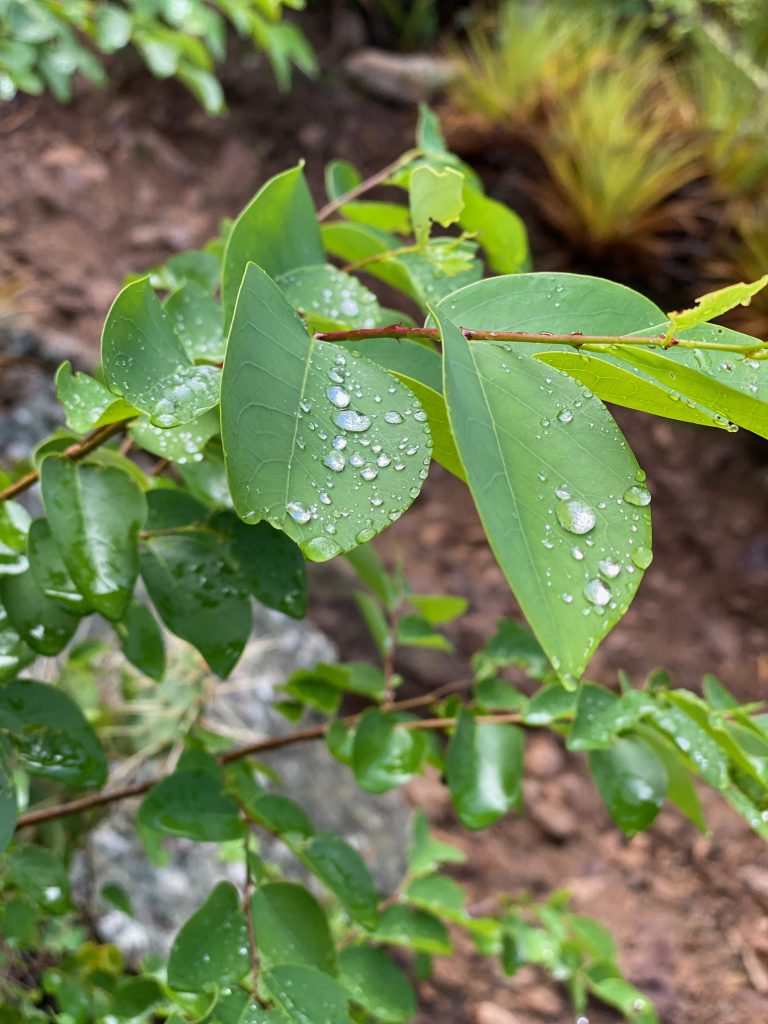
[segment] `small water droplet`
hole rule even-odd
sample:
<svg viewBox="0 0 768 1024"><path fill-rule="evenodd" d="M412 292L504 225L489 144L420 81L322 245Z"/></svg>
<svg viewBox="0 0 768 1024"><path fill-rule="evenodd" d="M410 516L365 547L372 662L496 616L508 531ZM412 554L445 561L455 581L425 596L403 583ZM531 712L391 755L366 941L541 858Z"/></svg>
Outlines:
<svg viewBox="0 0 768 1024"><path fill-rule="evenodd" d="M286 510L291 517L295 521L301 524L307 523L312 517L311 511L302 504L298 502L292 502L285 505Z"/></svg>
<svg viewBox="0 0 768 1024"><path fill-rule="evenodd" d="M341 472L345 467L346 461L344 455L337 451L331 451L326 457L324 461L325 466L335 472Z"/></svg>
<svg viewBox="0 0 768 1024"><path fill-rule="evenodd" d="M335 420L336 424L341 428L354 432L363 432L369 428L371 424L370 418L353 410L346 409L338 414Z"/></svg>
<svg viewBox="0 0 768 1024"><path fill-rule="evenodd" d="M646 506L650 504L651 500L651 494L647 487L641 484L637 484L629 487L623 494L623 499L630 504L637 506Z"/></svg>
<svg viewBox="0 0 768 1024"><path fill-rule="evenodd" d="M631 557L634 564L639 568L644 570L651 564L653 557L651 549L644 546L641 546L633 550Z"/></svg>
<svg viewBox="0 0 768 1024"><path fill-rule="evenodd" d="M573 419L573 414L570 410L564 409L559 412L557 416L558 421L564 424L570 423Z"/></svg>
<svg viewBox="0 0 768 1024"><path fill-rule="evenodd" d="M572 556L575 560L580 561L584 559L584 553L579 547L575 546L570 551Z"/></svg>
<svg viewBox="0 0 768 1024"><path fill-rule="evenodd" d="M601 573L608 578L612 579L619 575L621 569L620 565L609 558L605 558L598 563L598 567Z"/></svg>
<svg viewBox="0 0 768 1024"><path fill-rule="evenodd" d="M596 514L590 505L578 499L562 502L556 509L556 515L559 522L562 527L572 533L581 535L589 533L596 526Z"/></svg>
<svg viewBox="0 0 768 1024"><path fill-rule="evenodd" d="M333 385L327 388L326 393L329 400L334 406L340 409L345 409L350 403L350 395L344 388L338 385Z"/></svg>
<svg viewBox="0 0 768 1024"><path fill-rule="evenodd" d="M587 582L584 588L584 593L587 599L593 604L599 607L604 607L611 601L611 591L607 584L602 580L598 578L593 578Z"/></svg>
<svg viewBox="0 0 768 1024"><path fill-rule="evenodd" d="M387 423L392 424L399 424L403 422L403 417L399 412L395 411L389 411L384 414L384 419Z"/></svg>

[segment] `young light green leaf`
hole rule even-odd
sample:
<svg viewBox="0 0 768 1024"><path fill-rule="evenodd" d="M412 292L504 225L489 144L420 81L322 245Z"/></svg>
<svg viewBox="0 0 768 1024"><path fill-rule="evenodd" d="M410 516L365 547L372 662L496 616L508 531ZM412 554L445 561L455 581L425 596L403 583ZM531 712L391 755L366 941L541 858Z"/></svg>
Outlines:
<svg viewBox="0 0 768 1024"><path fill-rule="evenodd" d="M754 295L763 290L768 283L768 273L754 282L733 284L706 294L696 299L696 304L693 308L668 314L670 325L664 340L670 340L677 332L697 327L718 317L739 305L747 306Z"/></svg>
<svg viewBox="0 0 768 1024"><path fill-rule="evenodd" d="M41 465L41 485L43 502L55 544L75 585L91 607L110 620L120 620L129 604L138 572L138 536L147 514L146 499L132 479L120 470L86 465L78 465L63 457L47 456Z"/></svg>
<svg viewBox="0 0 768 1024"><path fill-rule="evenodd" d="M142 672L158 682L163 678L165 671L165 646L162 633L153 615L144 603L132 602L124 618L116 627L123 654L129 662Z"/></svg>
<svg viewBox="0 0 768 1024"><path fill-rule="evenodd" d="M97 788L104 783L107 773L105 755L99 740L78 706L62 691L53 686L25 679L11 681L0 687L0 727L9 731L9 738L23 767L31 774L56 780L83 788Z"/></svg>
<svg viewBox="0 0 768 1024"><path fill-rule="evenodd" d="M383 281L412 298L416 298L411 276L405 268L395 257L385 258L386 254L402 248L401 240L394 236L367 225L357 224L346 221L337 221L322 225L322 241L328 252L348 263L366 262L366 272Z"/></svg>
<svg viewBox="0 0 768 1024"><path fill-rule="evenodd" d="M404 646L423 647L451 652L454 646L443 634L435 630L427 618L419 615L408 614L401 617L397 623L397 642Z"/></svg>
<svg viewBox="0 0 768 1024"><path fill-rule="evenodd" d="M527 232L521 218L506 205L488 197L465 181L462 194L463 206L458 221L461 228L473 234L484 249L489 268L498 274L513 274L529 268L530 260Z"/></svg>
<svg viewBox="0 0 768 1024"><path fill-rule="evenodd" d="M420 952L437 955L450 955L452 948L450 938L445 925L436 917L428 911L409 907L398 903L387 908L381 916L373 938L379 942L401 946Z"/></svg>
<svg viewBox="0 0 768 1024"><path fill-rule="evenodd" d="M249 265L240 294L225 359L222 410L222 435L229 485L239 517L250 523L265 519L296 541L308 559L324 561L372 538L401 515L418 494L429 463L431 444L425 415L412 395L379 367L363 359L352 359L329 345L312 340L278 288L257 266Z"/></svg>
<svg viewBox="0 0 768 1024"><path fill-rule="evenodd" d="M512 725L487 723L478 725L470 712L463 709L448 749L446 775L453 804L462 823L469 828L477 830L487 827L505 814L522 799L523 750L524 742L522 730Z"/></svg>
<svg viewBox="0 0 768 1024"><path fill-rule="evenodd" d="M448 876L439 874L433 874L428 876L415 879L407 886L404 896L408 903L434 913L447 919L464 923L468 916L465 909L466 893L460 885Z"/></svg>
<svg viewBox="0 0 768 1024"><path fill-rule="evenodd" d="M207 770L198 768L193 770L178 770L154 786L143 800L138 812L138 824L165 834L205 842L220 842L240 838L246 830L240 816L238 805L224 791L222 781Z"/></svg>
<svg viewBox="0 0 768 1024"><path fill-rule="evenodd" d="M191 461L200 461L206 444L219 430L219 418L215 410L210 409L193 421L174 427L166 428L155 426L148 417L139 417L129 426L129 433L134 442L140 447L160 457L181 465Z"/></svg>
<svg viewBox="0 0 768 1024"><path fill-rule="evenodd" d="M314 206L301 164L271 178L244 209L234 223L226 245L223 267L222 290L225 330L229 329L239 291L249 262L255 263L273 278L299 267L322 264L325 256Z"/></svg>
<svg viewBox="0 0 768 1024"><path fill-rule="evenodd" d="M329 201L334 201L358 186L363 180L359 171L348 161L341 159L335 159L326 164L324 176L326 191Z"/></svg>
<svg viewBox="0 0 768 1024"><path fill-rule="evenodd" d="M353 751L353 769L358 783L369 792L380 793L404 784L420 769L426 754L426 744L424 736L416 730L398 728L394 720L374 709L369 709L363 715L356 730Z"/></svg>
<svg viewBox="0 0 768 1024"><path fill-rule="evenodd" d="M443 863L463 863L466 859L466 855L459 849L434 838L430 833L428 820L424 812L420 810L414 813L411 824L411 830L408 854L408 864L409 874L415 877L430 874Z"/></svg>
<svg viewBox="0 0 768 1024"><path fill-rule="evenodd" d="M368 200L355 200L346 203L342 206L340 212L350 221L370 226L383 231L404 235L409 235L411 231L411 221L408 208L402 204L390 202L379 202Z"/></svg>
<svg viewBox="0 0 768 1024"><path fill-rule="evenodd" d="M468 599L464 597L448 595L438 595L414 594L408 598L410 604L414 605L431 625L440 625L450 623L465 613L469 603Z"/></svg>
<svg viewBox="0 0 768 1024"><path fill-rule="evenodd" d="M48 598L30 568L24 572L13 575L0 576L0 597L13 627L27 644L37 653L47 656L52 656L60 652L72 638L79 624L79 618Z"/></svg>
<svg viewBox="0 0 768 1024"><path fill-rule="evenodd" d="M150 417L157 426L168 428L191 422L218 404L221 374L217 367L194 365L147 278L143 278L124 287L113 303L104 326L101 352L105 378L110 390Z"/></svg>
<svg viewBox="0 0 768 1024"><path fill-rule="evenodd" d="M449 154L438 116L426 103L420 103L419 108L416 133L416 142L419 149L425 154L438 157L443 157Z"/></svg>
<svg viewBox="0 0 768 1024"><path fill-rule="evenodd" d="M302 886L287 882L274 882L261 886L252 896L252 910L256 940L261 959L268 969L280 964L304 964L328 973L335 973L335 949L324 912L315 898Z"/></svg>
<svg viewBox="0 0 768 1024"><path fill-rule="evenodd" d="M729 783L728 756L715 739L681 708L657 704L654 710L653 722L668 736L703 779L716 789L725 789Z"/></svg>
<svg viewBox="0 0 768 1024"><path fill-rule="evenodd" d="M347 909L354 920L368 928L375 927L378 917L378 897L372 877L360 854L341 837L328 833L318 833L298 853L300 859L338 898Z"/></svg>
<svg viewBox="0 0 768 1024"><path fill-rule="evenodd" d="M329 264L300 267L280 275L276 280L288 301L302 316L310 326L330 330L341 328L370 328L381 322L381 312L376 296L356 278Z"/></svg>
<svg viewBox="0 0 768 1024"><path fill-rule="evenodd" d="M122 399L118 398L96 379L82 372L73 373L70 361L64 361L58 369L55 378L55 382L58 398L65 410L67 426L76 433L82 434L96 427L126 419L136 414L136 410Z"/></svg>
<svg viewBox="0 0 768 1024"><path fill-rule="evenodd" d="M427 164L423 164L411 171L409 183L409 200L412 224L419 246L426 246L432 223L437 222L445 228L459 220L464 204L463 194L464 177L460 172L452 168L439 169Z"/></svg>
<svg viewBox="0 0 768 1024"><path fill-rule="evenodd" d="M662 763L648 745L638 738L622 738L607 750L592 750L589 755L589 766L597 788L613 820L625 834L631 836L649 827L660 811L667 793L668 783L667 775Z"/></svg>
<svg viewBox="0 0 768 1024"><path fill-rule="evenodd" d="M282 1019L292 1024L353 1024L347 1012L348 997L345 992L332 978L311 966L287 964L277 966L267 971L264 976L264 988L280 1009Z"/></svg>
<svg viewBox="0 0 768 1024"><path fill-rule="evenodd" d="M433 443L432 458L455 476L466 482L466 472L461 461L451 429L444 398L441 394L419 381L393 370L393 374L415 395L428 419Z"/></svg>
<svg viewBox="0 0 768 1024"><path fill-rule="evenodd" d="M383 1024L404 1024L412 1019L417 1010L416 995L406 975L383 950L368 945L359 945L343 949L339 955L339 982L351 999Z"/></svg>
<svg viewBox="0 0 768 1024"><path fill-rule="evenodd" d="M171 631L197 648L217 675L226 677L239 659L251 630L252 620L251 606L242 580L218 538L208 532L196 531L183 534L151 537L146 542L141 554L141 573L151 598L162 620Z"/></svg>
<svg viewBox="0 0 768 1024"><path fill-rule="evenodd" d="M446 402L454 437L488 540L532 628L562 680L572 686L580 676L596 646L626 610L640 582L643 560L637 553L650 549L650 494L642 482L644 476L612 417L598 399L588 396L566 375L555 376L537 361L496 344L470 343L452 323L440 322L445 347L444 368Z"/></svg>
<svg viewBox="0 0 768 1024"><path fill-rule="evenodd" d="M230 882L223 881L216 885L200 908L188 919L177 934L170 951L167 971L168 983L172 988L184 991L199 992L212 985L225 985L236 981L248 971L250 964L248 933L245 915L240 904L238 892Z"/></svg>

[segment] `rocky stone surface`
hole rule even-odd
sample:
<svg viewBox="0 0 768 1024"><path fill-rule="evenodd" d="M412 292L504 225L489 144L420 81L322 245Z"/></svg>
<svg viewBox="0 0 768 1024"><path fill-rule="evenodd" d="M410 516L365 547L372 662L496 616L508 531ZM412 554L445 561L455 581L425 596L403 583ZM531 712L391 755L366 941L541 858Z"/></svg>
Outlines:
<svg viewBox="0 0 768 1024"><path fill-rule="evenodd" d="M456 77L457 69L454 61L438 55L425 53L399 54L367 47L352 54L344 62L344 72L352 82L374 96L406 105L412 105L433 100Z"/></svg>

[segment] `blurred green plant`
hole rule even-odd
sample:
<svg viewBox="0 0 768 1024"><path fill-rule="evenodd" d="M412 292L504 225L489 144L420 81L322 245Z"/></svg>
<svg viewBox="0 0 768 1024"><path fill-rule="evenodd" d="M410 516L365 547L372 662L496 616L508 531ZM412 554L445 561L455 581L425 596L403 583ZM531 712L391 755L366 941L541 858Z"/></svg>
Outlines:
<svg viewBox="0 0 768 1024"><path fill-rule="evenodd" d="M78 72L97 86L106 83L106 72L100 56L117 52L131 46L137 50L151 72L158 78L175 77L185 85L209 113L219 114L225 110L225 100L215 69L226 57L228 25L266 54L281 88L289 87L293 66L310 75L317 69L311 49L299 28L282 18L283 8L302 9L305 0L95 0L0 0L0 100L11 100L20 91L37 95L47 88L63 103L71 99L73 78Z"/></svg>

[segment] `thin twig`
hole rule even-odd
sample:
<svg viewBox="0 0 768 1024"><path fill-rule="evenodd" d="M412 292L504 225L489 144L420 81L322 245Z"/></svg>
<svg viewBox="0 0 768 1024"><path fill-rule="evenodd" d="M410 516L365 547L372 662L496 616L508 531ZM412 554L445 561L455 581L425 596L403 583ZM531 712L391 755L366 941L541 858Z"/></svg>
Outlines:
<svg viewBox="0 0 768 1024"><path fill-rule="evenodd" d="M16 824L17 829L70 815L87 811L129 798L143 795L171 773L164 773L145 781L110 790L104 790L50 807L32 811L20 816ZM219 763L225 765L246 757L300 743L322 738L330 727L328 722L280 736L271 737L235 748L219 756ZM397 702L384 704L379 709L385 712L410 710L430 705L446 694L467 688L471 683L463 681L450 683L427 694ZM360 715L351 715L341 720L348 725L356 725Z"/></svg>
<svg viewBox="0 0 768 1024"><path fill-rule="evenodd" d="M318 211L317 218L320 222L326 220L341 208L346 203L356 198L378 185L383 183L393 174L408 163L418 155L419 150L411 150L406 153L347 192L326 204Z"/></svg>
<svg viewBox="0 0 768 1024"><path fill-rule="evenodd" d="M83 458L103 444L112 437L121 432L129 421L126 419L100 427L93 431L82 440L71 445L63 450L60 454L75 461ZM12 499L32 486L39 480L39 471L35 470L18 479L0 492L0 502Z"/></svg>
<svg viewBox="0 0 768 1024"><path fill-rule="evenodd" d="M254 890L254 886L249 857L249 851L250 833L246 833L245 844L245 869L246 873L243 896L243 909L246 919L248 933L252 978L252 997L256 999L258 990L259 972L259 956L254 924L252 902L252 897Z"/></svg>

